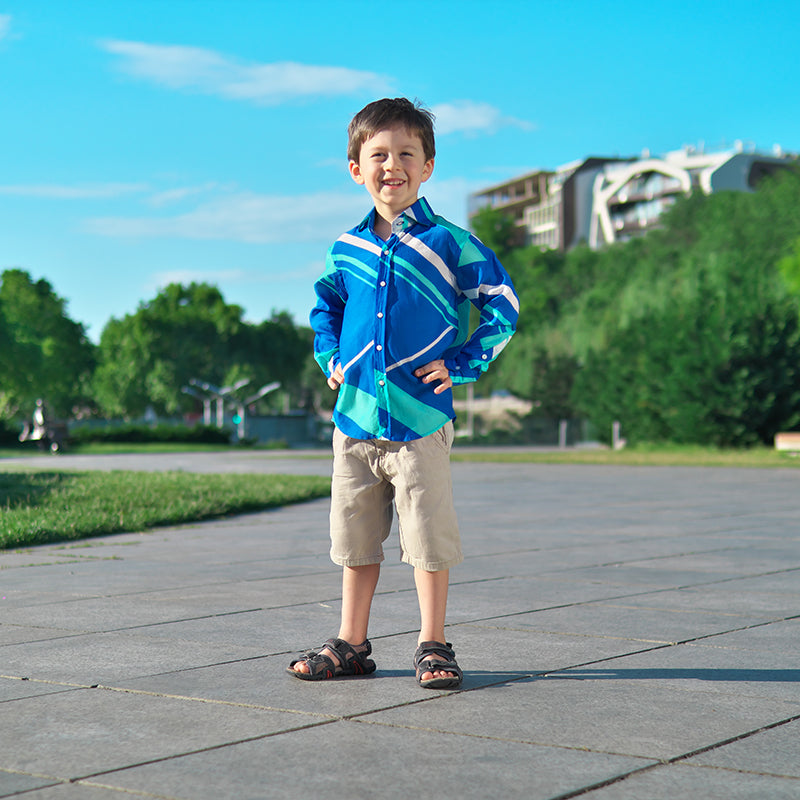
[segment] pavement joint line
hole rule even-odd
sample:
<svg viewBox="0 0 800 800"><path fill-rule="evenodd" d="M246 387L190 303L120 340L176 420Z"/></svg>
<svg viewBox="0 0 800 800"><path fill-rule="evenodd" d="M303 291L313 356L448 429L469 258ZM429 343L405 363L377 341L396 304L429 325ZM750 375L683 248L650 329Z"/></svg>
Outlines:
<svg viewBox="0 0 800 800"><path fill-rule="evenodd" d="M75 785L108 790L113 791L121 795L128 795L136 797L151 798L154 800L184 800L180 796L156 794L139 790L128 789L110 784L105 784L88 780L79 779L68 781L68 785Z"/></svg>
<svg viewBox="0 0 800 800"><path fill-rule="evenodd" d="M768 622L759 623L712 634L705 634L676 642L664 644L627 653L618 654L556 670L549 670L545 673L541 673L542 677L548 677L576 669L625 658L632 656L656 651L662 649L687 645L710 638L760 627L771 624L776 621L787 621L787 618ZM800 615L788 618L788 620L799 619Z"/></svg>
<svg viewBox="0 0 800 800"><path fill-rule="evenodd" d="M90 685L36 678L24 676L0 675L0 679L16 680L23 682L29 682L33 684L41 684L65 687L65 691L69 691L79 689L90 689L95 687ZM12 699L2 702L15 702Z"/></svg>
<svg viewBox="0 0 800 800"><path fill-rule="evenodd" d="M541 612L589 605L630 598L639 597L673 591L682 591L721 582L725 580L694 584L690 584L638 591L607 597L571 602L518 611L454 623L447 623L446 628L464 624L473 624ZM774 621L786 621L797 617L791 616L773 620ZM798 567L787 571L794 571ZM750 577L761 577L759 576L746 576Z"/></svg>
<svg viewBox="0 0 800 800"><path fill-rule="evenodd" d="M619 564L624 564L717 553L731 551L745 550L752 547L752 541L742 544L733 544L701 550L689 550L652 556L640 557L610 562L602 562L587 566L609 566ZM487 553L471 554L465 557L464 561L512 555L540 553L553 553L564 550L572 550L595 547L595 543L588 541L580 545L573 544L544 547L523 548L512 550ZM638 544L643 542L668 541L697 535L694 533L677 536L667 534L655 537L645 536L631 536L609 542L609 546L629 543Z"/></svg>
<svg viewBox="0 0 800 800"><path fill-rule="evenodd" d="M254 703L236 702L217 699L182 695L123 687L118 687L99 684L90 688L117 693L160 698L172 700L186 701L214 705L295 714L324 719L320 721L334 721L342 719L341 715L326 714L296 709L268 706Z"/></svg>
<svg viewBox="0 0 800 800"><path fill-rule="evenodd" d="M599 789L608 787L624 781L635 775L671 766L698 755L715 750L748 738L757 734L792 722L800 719L800 714L795 716L766 725L754 730L745 732L738 735L677 756L665 759L659 759L654 763L590 785L555 796L549 800L569 800Z"/></svg>
<svg viewBox="0 0 800 800"><path fill-rule="evenodd" d="M96 777L118 773L142 767L225 749L231 747L276 737L282 735L337 723L346 720L341 717L333 718L291 728L229 741L192 750L175 753L150 759L135 763L74 777L69 779L70 783L85 782Z"/></svg>
<svg viewBox="0 0 800 800"><path fill-rule="evenodd" d="M527 739L523 739L506 736L495 736L464 731L455 731L410 724L393 723L357 718L349 721L365 724L385 727L428 732L444 735L463 737L492 741L527 745L572 751L594 753L640 759L644 761L653 762L649 766L655 766L666 762L653 756L647 756L573 745L566 745Z"/></svg>
<svg viewBox="0 0 800 800"><path fill-rule="evenodd" d="M449 693L441 692L431 697L427 697L396 704L379 709L372 709L366 712L360 712L350 715L338 716L305 725L231 741L183 752L155 758L113 769L100 771L82 776L77 776L69 779L69 783L77 783L88 784L93 778L123 772L141 767L220 750L239 745L271 738L327 725L343 722L360 721L356 719L365 715L407 706L428 702L462 693L458 691Z"/></svg>
<svg viewBox="0 0 800 800"><path fill-rule="evenodd" d="M688 763L681 763L681 766L690 767L694 769L702 769L757 776L800 781L800 777L795 775L791 775L743 769L738 769L733 767L705 764L694 764Z"/></svg>
<svg viewBox="0 0 800 800"><path fill-rule="evenodd" d="M677 589L683 589L707 586L741 580L746 580L755 578L766 577L800 571L800 566L794 566L780 569L757 573L749 573L722 578L718 578L714 580L672 587L668 589L657 589L649 591L654 592ZM594 564L575 567L566 567L561 569L549 570L543 573L537 573L530 577L546 577L550 575L558 575L563 573L576 572L606 566L628 563L629 562L612 562L609 564Z"/></svg>

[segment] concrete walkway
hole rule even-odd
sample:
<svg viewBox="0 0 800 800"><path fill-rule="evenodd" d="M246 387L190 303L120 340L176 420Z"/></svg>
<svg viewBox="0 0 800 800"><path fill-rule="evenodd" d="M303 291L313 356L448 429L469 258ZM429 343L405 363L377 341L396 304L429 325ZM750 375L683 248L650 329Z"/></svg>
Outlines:
<svg viewBox="0 0 800 800"><path fill-rule="evenodd" d="M281 798L585 798L589 800L800 799L800 471L477 464L455 464L453 469L466 561L452 572L448 636L467 675L461 692L429 692L416 687L411 666L418 618L411 570L397 561L396 541L388 552L373 610L371 635L378 672L365 678L306 684L283 672L293 652L322 643L338 629L340 574L327 557L327 500L216 522L0 554L0 796L42 800ZM60 467L329 473L328 459L277 454L59 458Z"/></svg>

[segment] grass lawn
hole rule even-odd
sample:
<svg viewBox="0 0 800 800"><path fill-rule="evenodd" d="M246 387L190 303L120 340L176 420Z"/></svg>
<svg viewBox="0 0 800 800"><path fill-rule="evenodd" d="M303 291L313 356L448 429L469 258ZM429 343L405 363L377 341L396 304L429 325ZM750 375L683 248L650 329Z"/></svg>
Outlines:
<svg viewBox="0 0 800 800"><path fill-rule="evenodd" d="M48 470L0 471L0 550L123 532L142 531L158 526L184 523L265 509L327 496L330 490L330 479L316 476L241 474L210 475L179 472L79 472Z"/></svg>

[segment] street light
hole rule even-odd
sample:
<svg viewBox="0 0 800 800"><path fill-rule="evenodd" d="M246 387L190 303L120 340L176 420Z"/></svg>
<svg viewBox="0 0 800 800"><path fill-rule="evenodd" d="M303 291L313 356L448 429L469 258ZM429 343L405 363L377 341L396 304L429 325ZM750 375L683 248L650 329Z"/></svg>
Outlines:
<svg viewBox="0 0 800 800"><path fill-rule="evenodd" d="M237 435L240 440L245 438L246 434L246 406L250 405L262 397L280 387L280 382L272 382L261 387L256 394L238 403L237 410L239 420L237 424Z"/></svg>
<svg viewBox="0 0 800 800"><path fill-rule="evenodd" d="M201 400L203 404L203 419L205 425L210 426L211 422L211 398L203 394L190 386L184 386L181 391L186 394Z"/></svg>
<svg viewBox="0 0 800 800"><path fill-rule="evenodd" d="M193 377L189 382L193 386L198 387L215 399L216 403L216 423L218 428L224 428L224 410L225 398L234 392L250 383L251 379L241 379L230 386L220 388L206 381L202 381ZM208 415L206 424L210 424L210 399L208 399ZM206 399L204 399L204 421L205 417ZM193 392L187 391L188 395Z"/></svg>

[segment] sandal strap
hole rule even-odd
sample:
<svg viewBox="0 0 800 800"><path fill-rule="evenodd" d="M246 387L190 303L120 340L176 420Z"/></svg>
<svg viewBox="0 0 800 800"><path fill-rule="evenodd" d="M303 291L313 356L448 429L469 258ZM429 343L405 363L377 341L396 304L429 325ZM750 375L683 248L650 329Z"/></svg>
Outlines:
<svg viewBox="0 0 800 800"><path fill-rule="evenodd" d="M308 665L310 671L308 675L314 676L324 672L327 673L326 677L331 678L336 675L337 668L332 659L328 656L323 654L318 651L311 650L304 653L298 658L291 662L288 669L292 671L296 664L304 662Z"/></svg>
<svg viewBox="0 0 800 800"><path fill-rule="evenodd" d="M368 674L375 671L375 662L368 658L372 651L370 640L365 640L361 645L357 645L358 650L345 640L337 638L333 638L326 641L322 649L327 648L334 654L339 662L339 666L335 670L335 675L355 675Z"/></svg>
<svg viewBox="0 0 800 800"><path fill-rule="evenodd" d="M422 661L432 663L432 657L441 662L455 664L455 654L450 643L443 643L435 641L427 641L420 644L415 653L414 660L414 665L417 669Z"/></svg>
<svg viewBox="0 0 800 800"><path fill-rule="evenodd" d="M343 676L370 674L376 670L375 662L367 657L372 653L371 643L366 639L357 649L344 640L337 638L333 638L328 640L316 650L311 650L304 653L298 658L292 661L287 669L297 677L306 680L319 680ZM304 662L309 666L310 673L298 673L293 669L299 662ZM333 657L323 653L327 649ZM336 665L334 658L338 661Z"/></svg>

